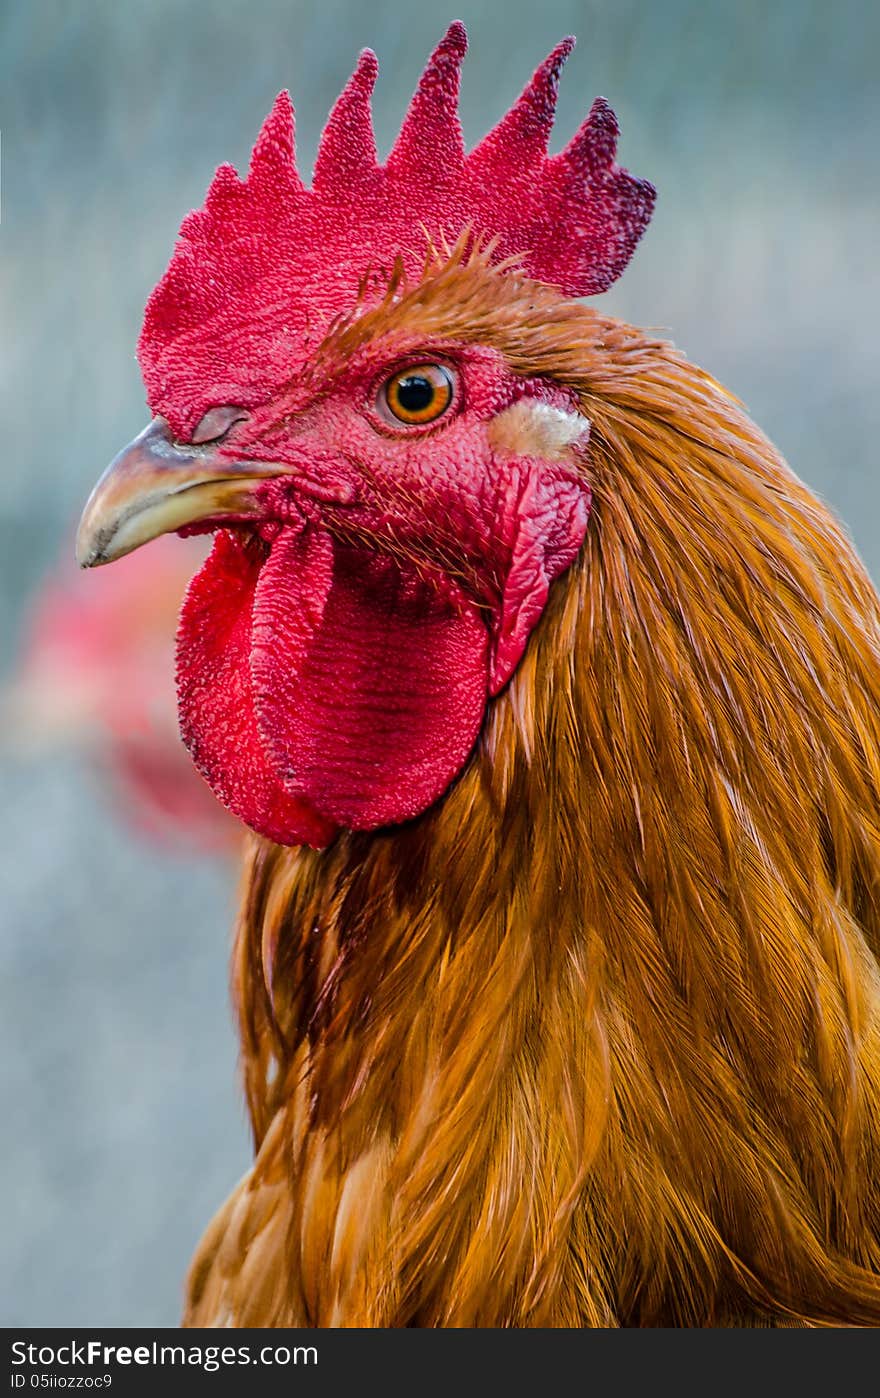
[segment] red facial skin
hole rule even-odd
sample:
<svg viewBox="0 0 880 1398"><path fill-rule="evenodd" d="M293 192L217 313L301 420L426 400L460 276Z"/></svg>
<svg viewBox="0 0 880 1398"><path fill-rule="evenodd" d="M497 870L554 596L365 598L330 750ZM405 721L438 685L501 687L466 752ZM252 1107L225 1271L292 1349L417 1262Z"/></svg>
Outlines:
<svg viewBox="0 0 880 1398"><path fill-rule="evenodd" d="M151 408L185 444L206 412L222 405L247 411L221 448L229 461L277 463L286 473L257 487L258 512L217 537L213 553L190 588L179 629L178 676L182 730L193 757L221 800L254 829L281 843L327 844L338 828L367 829L416 817L441 795L460 771L473 747L489 700L509 679L546 602L550 581L573 561L584 537L591 495L575 447L546 459L516 454L494 448L491 421L521 395L574 410L561 389L513 376L500 356L488 348L380 337L333 363L332 337L339 326L392 301L394 286L414 289L444 247L476 248L503 273L516 260L522 274L576 298L605 290L623 270L651 215L656 192L615 163L617 120L601 97L563 151L548 154L559 72L574 40L563 40L537 70L512 108L472 151L465 151L458 111L459 74L467 37L456 21L430 57L388 160L378 163L370 102L378 64L367 49L333 109L320 142L310 189L295 168L293 109L281 93L258 138L246 178L220 166L201 209L187 215L168 270L148 301L138 352ZM447 364L457 376L457 400L443 418L428 427L394 427L375 408L381 384L398 367L422 362Z"/></svg>
<svg viewBox="0 0 880 1398"><path fill-rule="evenodd" d="M223 532L187 595L179 631L178 676L182 730L194 759L224 804L255 829L280 843L327 844L338 828L369 829L415 817L441 795L465 763L478 734L489 698L507 682L545 605L550 580L570 564L584 540L590 491L573 456L550 461L493 451L489 426L497 414L522 395L571 410L573 406L557 387L513 377L500 355L484 347L372 343L325 379L310 376L233 428L221 452L231 460L277 461L291 472L258 485L259 515L247 531ZM383 382L403 365L429 361L446 365L456 382L453 402L431 425L389 424L377 405Z"/></svg>

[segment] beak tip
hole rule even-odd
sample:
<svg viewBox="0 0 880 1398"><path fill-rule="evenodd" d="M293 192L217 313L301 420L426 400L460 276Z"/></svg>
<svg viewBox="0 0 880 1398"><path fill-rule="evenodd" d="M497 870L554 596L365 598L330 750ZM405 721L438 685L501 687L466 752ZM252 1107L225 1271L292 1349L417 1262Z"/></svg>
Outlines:
<svg viewBox="0 0 880 1398"><path fill-rule="evenodd" d="M84 570L92 568L108 561L106 549L106 542L100 536L96 537L94 529L86 527L85 519L81 524L75 541L74 552L75 561L79 568Z"/></svg>
<svg viewBox="0 0 880 1398"><path fill-rule="evenodd" d="M79 568L84 570L90 568L97 562L98 552L96 548L81 537L78 537L75 544L74 551L74 555L75 561Z"/></svg>
<svg viewBox="0 0 880 1398"><path fill-rule="evenodd" d="M96 549L85 555L75 554L77 566L82 570L89 570L102 565L110 561L107 556Z"/></svg>

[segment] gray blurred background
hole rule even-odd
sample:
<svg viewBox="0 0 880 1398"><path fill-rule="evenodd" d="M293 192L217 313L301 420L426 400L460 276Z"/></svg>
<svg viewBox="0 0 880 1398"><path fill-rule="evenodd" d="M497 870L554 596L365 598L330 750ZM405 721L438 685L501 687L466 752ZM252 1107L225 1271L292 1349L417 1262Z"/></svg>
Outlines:
<svg viewBox="0 0 880 1398"><path fill-rule="evenodd" d="M375 103L379 148L387 151L425 57L451 18L463 17L471 35L461 100L466 137L472 144L512 101L538 61L565 32L580 40L562 80L557 144L568 138L596 93L607 95L622 122L621 161L659 187L658 213L624 280L604 300L608 309L636 322L661 327L740 396L800 474L839 510L874 574L880 578L880 486L877 478L880 171L880 7L875 0L736 0L450 0L449 7L354 0L226 0L222 3L4 0L0 9L2 471L0 475L0 599L5 682L13 679L34 596L47 569L70 557L72 527L96 474L147 418L134 350L144 299L166 264L181 216L200 201L215 166L225 159L246 167L251 143L278 89L289 85L297 108L301 169L309 170L323 119L364 44L376 48L382 65ZM235 1078L236 1050L225 986L236 860L142 841L108 800L89 749L70 741L26 739L10 715L2 724L2 934L0 938L3 1247L0 1317L5 1325L153 1325L177 1321L183 1273L200 1231L248 1163L248 1139ZM91 578L94 588L113 587L111 570Z"/></svg>

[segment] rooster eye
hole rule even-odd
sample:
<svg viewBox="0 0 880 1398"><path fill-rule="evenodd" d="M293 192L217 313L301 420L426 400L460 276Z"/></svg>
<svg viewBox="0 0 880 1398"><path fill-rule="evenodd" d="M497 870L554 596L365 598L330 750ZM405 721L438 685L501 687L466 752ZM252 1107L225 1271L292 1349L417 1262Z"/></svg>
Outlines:
<svg viewBox="0 0 880 1398"><path fill-rule="evenodd" d="M415 425L430 423L446 412L452 402L454 394L454 382L450 370L438 364L422 364L398 371L383 384L378 397L378 406L383 416L406 424Z"/></svg>

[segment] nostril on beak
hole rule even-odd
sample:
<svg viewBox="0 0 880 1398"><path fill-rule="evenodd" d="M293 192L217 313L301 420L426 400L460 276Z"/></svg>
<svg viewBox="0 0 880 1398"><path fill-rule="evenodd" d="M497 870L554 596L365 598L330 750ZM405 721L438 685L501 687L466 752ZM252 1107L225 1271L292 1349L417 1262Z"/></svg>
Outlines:
<svg viewBox="0 0 880 1398"><path fill-rule="evenodd" d="M192 433L189 445L205 445L218 443L226 437L236 423L246 420L249 415L247 411L240 407L228 405L211 408L202 417Z"/></svg>

